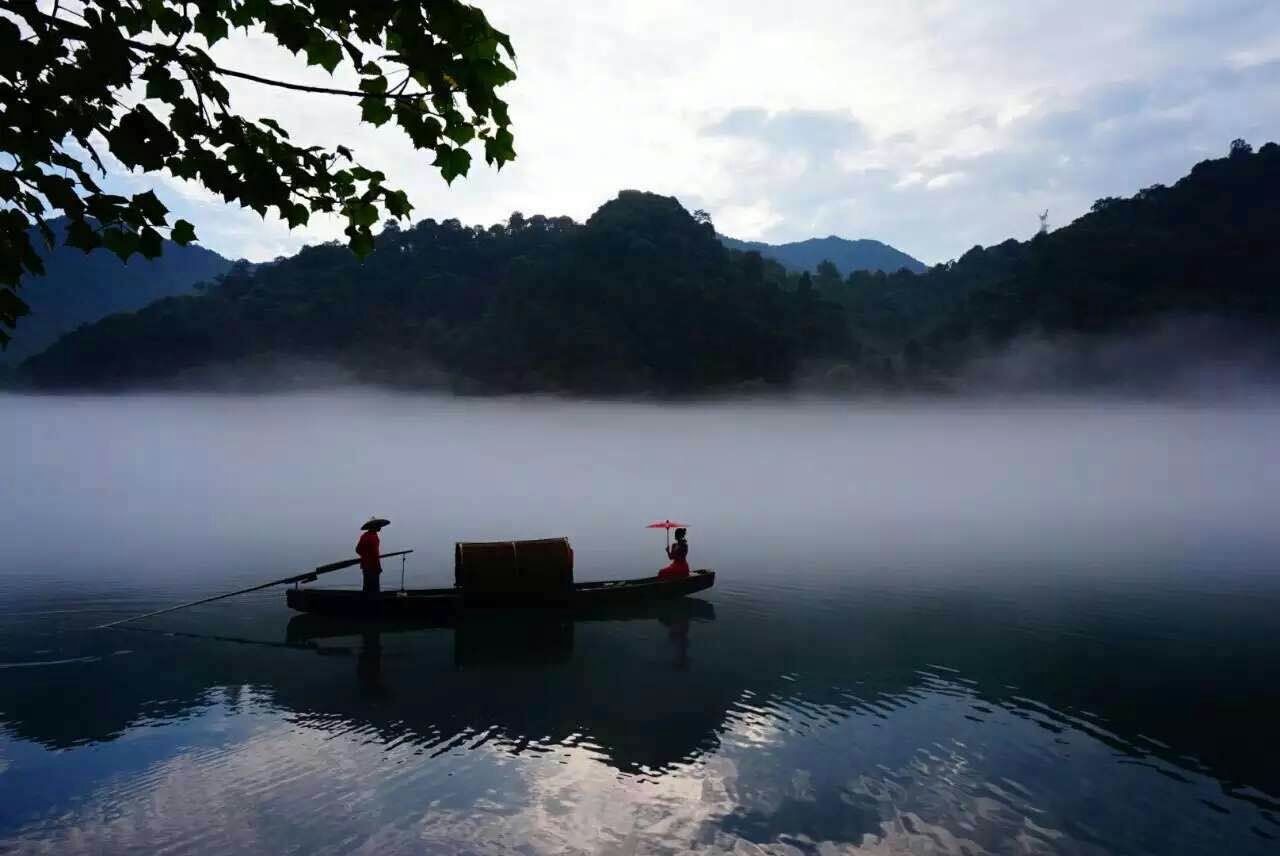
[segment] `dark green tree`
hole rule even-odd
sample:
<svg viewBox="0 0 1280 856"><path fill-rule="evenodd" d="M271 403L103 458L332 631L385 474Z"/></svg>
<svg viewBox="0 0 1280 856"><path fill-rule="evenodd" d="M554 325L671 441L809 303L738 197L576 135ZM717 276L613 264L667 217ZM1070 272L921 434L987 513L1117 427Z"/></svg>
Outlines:
<svg viewBox="0 0 1280 856"><path fill-rule="evenodd" d="M196 239L193 225L180 219L170 224L167 210L151 189L128 197L107 193L99 186L107 150L129 169L186 178L262 215L274 208L291 228L305 224L313 212L336 212L345 217L349 246L361 256L373 249L372 227L385 217L406 218L412 208L404 192L385 185L385 174L357 163L350 149L298 145L272 117L246 117L234 110L224 80L234 78L285 91L350 99L363 121L378 126L394 121L418 149L434 153L434 165L448 182L467 173L472 157L467 145L479 144L488 163L500 166L515 156L507 106L495 91L514 78L514 54L508 37L491 26L481 11L459 0L289 0L93 0L72 4L0 0L0 152L13 163L0 167L0 346L27 308L16 292L22 275L43 272L32 228L51 246L55 236L47 221L61 214L69 218L66 243L87 252L101 245L121 257L159 255L164 234L181 245ZM360 78L356 89L308 86L218 65L206 50L238 29L259 31L333 75L344 67Z"/></svg>
<svg viewBox="0 0 1280 856"><path fill-rule="evenodd" d="M839 271L831 261L825 259L817 265L815 283L820 293L829 294L842 286L842 280Z"/></svg>

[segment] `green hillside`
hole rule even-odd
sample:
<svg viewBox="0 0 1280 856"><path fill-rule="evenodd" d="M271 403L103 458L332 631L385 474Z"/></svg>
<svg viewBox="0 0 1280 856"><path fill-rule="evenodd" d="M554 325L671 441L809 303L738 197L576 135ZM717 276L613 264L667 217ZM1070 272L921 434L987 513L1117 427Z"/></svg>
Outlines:
<svg viewBox="0 0 1280 856"><path fill-rule="evenodd" d="M694 218L672 198L626 190L582 224L562 218L512 216L507 224L468 228L453 220L383 233L376 252L362 263L338 244L313 247L275 265L235 268L204 294L160 300L135 314L114 316L78 330L24 365L25 380L40 387L112 388L173 382L210 366L247 366L282 357L324 361L364 380L403 385L442 385L485 392L546 390L583 393L692 392L761 384L783 386L815 374L842 388L945 388L971 360L1026 334L1124 337L1169 317L1216 318L1273 331L1280 317L1280 146L1270 143L1257 152L1238 142L1229 157L1201 163L1172 187L1148 187L1129 199L1102 199L1081 219L1050 234L979 248L920 274L858 271L843 277L833 264L820 264L815 275L788 273L779 263L722 246L710 223Z"/></svg>

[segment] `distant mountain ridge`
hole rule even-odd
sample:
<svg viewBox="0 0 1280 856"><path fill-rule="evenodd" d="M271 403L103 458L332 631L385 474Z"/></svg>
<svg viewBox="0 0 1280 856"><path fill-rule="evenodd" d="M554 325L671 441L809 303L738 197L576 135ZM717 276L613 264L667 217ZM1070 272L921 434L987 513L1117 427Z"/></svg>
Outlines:
<svg viewBox="0 0 1280 856"><path fill-rule="evenodd" d="M163 254L152 261L136 255L125 263L104 248L87 253L65 245L65 219L51 221L57 243L51 251L37 234L32 239L45 264L46 275L25 277L17 294L30 307L30 314L20 318L7 349L0 350L0 366L15 366L29 356L39 353L62 336L78 327L117 313L134 312L161 298L194 293L195 285L227 272L233 263L210 250L195 245L181 246L165 240Z"/></svg>
<svg viewBox="0 0 1280 856"><path fill-rule="evenodd" d="M795 272L808 271L813 272L822 261L830 260L844 276L858 270L877 271L892 273L904 268L914 273L923 273L928 266L913 257L885 243L870 239L851 240L832 235L824 238L813 238L802 241L775 245L754 241L743 241L718 234L723 245L734 250L759 252L763 256L777 261L789 270Z"/></svg>

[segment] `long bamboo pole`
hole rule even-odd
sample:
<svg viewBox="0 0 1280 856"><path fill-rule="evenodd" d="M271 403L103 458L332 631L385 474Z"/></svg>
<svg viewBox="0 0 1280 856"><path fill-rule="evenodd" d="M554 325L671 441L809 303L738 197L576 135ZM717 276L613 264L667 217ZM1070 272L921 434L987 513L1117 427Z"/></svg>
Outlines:
<svg viewBox="0 0 1280 856"><path fill-rule="evenodd" d="M202 604L256 591L278 585L307 581L314 581L318 575L344 569L360 563L361 559L357 558L320 566L310 571L243 589L165 608L155 611L118 620L96 626L94 629L104 629ZM379 559L405 555L415 552L411 549L379 555Z"/></svg>

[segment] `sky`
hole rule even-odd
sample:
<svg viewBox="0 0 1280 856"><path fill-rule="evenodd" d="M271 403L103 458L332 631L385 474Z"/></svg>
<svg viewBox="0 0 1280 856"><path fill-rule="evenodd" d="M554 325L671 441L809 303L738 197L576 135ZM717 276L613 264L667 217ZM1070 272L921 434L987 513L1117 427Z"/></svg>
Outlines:
<svg viewBox="0 0 1280 856"><path fill-rule="evenodd" d="M361 125L356 100L301 94L232 81L233 104L248 116L275 116L304 143L350 145L361 161L408 191L418 219L456 217L468 225L505 222L510 213L568 215L580 221L625 187L676 196L689 210L706 208L720 233L774 243L828 235L882 240L931 264L955 258L973 246L1032 236L1047 208L1051 227L1068 224L1102 196L1126 196L1154 183L1172 183L1205 158L1222 156L1237 136L1257 145L1280 138L1280 3L1273 0L913 0L795 0L786 4L756 0L603 0L574 4L536 0L482 0L479 4L516 45L519 78L501 91L511 105L518 159L498 172L478 161L470 176L449 188L398 128ZM195 222L203 244L227 256L266 260L341 235L342 222L322 217L291 233L280 220L225 205L196 186L162 178L156 190L176 213ZM259 36L240 35L215 47L215 58L225 66L286 80L333 85L325 74ZM122 178L121 187L151 187L152 177Z"/></svg>

